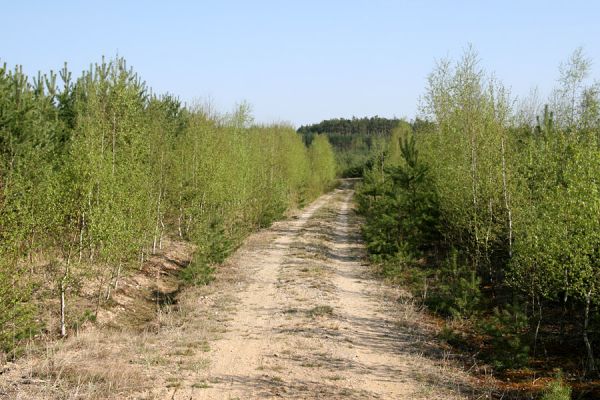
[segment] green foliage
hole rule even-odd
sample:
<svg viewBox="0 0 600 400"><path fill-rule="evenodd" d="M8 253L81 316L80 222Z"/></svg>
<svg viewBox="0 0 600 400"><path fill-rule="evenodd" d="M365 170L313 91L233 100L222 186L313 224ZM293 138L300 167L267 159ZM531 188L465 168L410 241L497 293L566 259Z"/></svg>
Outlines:
<svg viewBox="0 0 600 400"><path fill-rule="evenodd" d="M334 147L345 147L352 142L353 138L359 136L365 137L380 136L389 136L393 130L402 122L398 119L388 119L376 116L369 118L368 117L347 119L344 118L325 120L317 124L302 126L298 129L298 133L304 136L307 143L310 143L314 135L325 134L330 138L331 142Z"/></svg>
<svg viewBox="0 0 600 400"><path fill-rule="evenodd" d="M353 138L351 143L348 149L340 149L334 148L338 167L338 175L345 177L360 177L363 175L365 167L371 155L371 150L366 140L363 137L359 136Z"/></svg>
<svg viewBox="0 0 600 400"><path fill-rule="evenodd" d="M16 271L12 270L6 265L0 265L0 351L7 352L13 350L20 339L28 338L39 331L39 326L34 320L36 308L29 301L31 297L31 287L27 287L27 282L21 278L26 275L21 271Z"/></svg>
<svg viewBox="0 0 600 400"><path fill-rule="evenodd" d="M336 174L336 170L335 157L331 146L326 136L318 135L313 140L309 148L310 167L312 171L309 183L309 187L311 188L310 196L315 197L316 194L330 189L335 178Z"/></svg>
<svg viewBox="0 0 600 400"><path fill-rule="evenodd" d="M376 142L391 135L394 130L403 129L412 129L410 125L404 121L397 119L386 119L375 116L371 118L333 119L323 121L317 124L302 126L297 130L302 136L306 144L310 144L316 135L326 135L335 151L339 175L343 177L361 177L366 166L376 149Z"/></svg>
<svg viewBox="0 0 600 400"><path fill-rule="evenodd" d="M572 391L571 387L566 384L560 374L556 379L550 382L546 387L542 395L541 400L570 400L572 397Z"/></svg>
<svg viewBox="0 0 600 400"><path fill-rule="evenodd" d="M56 298L65 293L67 300L67 315L75 316L69 309L68 295L78 291L84 280L97 287L98 305L110 298L110 287L117 287L117 279L150 253L159 251L165 237L192 241L197 249L193 263L181 273L189 283L206 284L212 279L214 269L252 230L268 225L290 209L307 203L332 186L336 170L334 154L326 137L317 137L308 149L293 128L283 125L253 126L249 104L242 103L228 115L215 115L197 107L187 108L171 95L155 96L121 57L96 64L74 81L65 65L59 75L63 85L57 85L57 74L40 75L31 83L18 67L10 72L5 66L0 69L0 345L5 350L35 329L35 311L31 304L32 287L43 269L50 277ZM66 326L78 325L77 321L67 321Z"/></svg>
<svg viewBox="0 0 600 400"><path fill-rule="evenodd" d="M525 366L528 360L530 348L528 344L528 331L529 323L528 318L524 311L517 305L508 304L502 310L494 308L492 316L484 319L481 323L481 330L491 338L491 344L495 350L489 356L493 365L498 369L515 368Z"/></svg>
<svg viewBox="0 0 600 400"><path fill-rule="evenodd" d="M442 233L444 241L461 253L462 257L468 259L484 283L494 284L504 273L503 266L510 244L507 237L510 222L511 200L515 196L514 183L508 169L511 165L512 143L508 136L507 126L509 111L507 95L502 85L487 77L479 65L477 54L470 48L456 65L448 61L441 61L429 78L429 86L425 100L425 111L436 124L433 131L419 136L419 147L423 156L430 164L431 175L437 194L444 223Z"/></svg>
<svg viewBox="0 0 600 400"><path fill-rule="evenodd" d="M400 132L396 131L381 152L375 154L369 171L365 172L364 181L357 192L357 199L360 211L367 217L363 230L369 252L373 260L380 261L395 257L398 253L418 255L439 238L439 218L436 194L432 186L427 165L420 161L415 145L415 139L409 131Z"/></svg>
<svg viewBox="0 0 600 400"><path fill-rule="evenodd" d="M511 108L512 102L503 86L480 68L477 54L470 47L457 63L442 59L430 75L422 109L425 118L414 122L412 131L391 136L379 150L376 140L356 198L365 218L364 234L370 257L381 264L384 274L405 277L408 271L419 271L426 283L412 286L431 308L446 316L484 318L483 332L489 337L497 368L522 367L527 361L529 349L547 324L561 324L560 335L568 319L574 333L578 329L585 345L588 369L594 370L594 354L598 352L598 334L589 326L597 319L600 300L600 185L600 91L597 83L585 84L591 64L579 48L560 69L559 86L537 120L532 117L523 122ZM563 321L546 321L543 315L545 307L563 309ZM512 307L513 300L537 306L524 312ZM550 326L545 334L557 330ZM567 316L567 308L576 311Z"/></svg>
<svg viewBox="0 0 600 400"><path fill-rule="evenodd" d="M200 258L196 258L180 272L180 278L185 282L191 285L195 285L200 286L208 284L214 280L215 267L210 264L204 259L201 256Z"/></svg>
<svg viewBox="0 0 600 400"><path fill-rule="evenodd" d="M10 72L5 65L0 68L0 349L7 350L14 348L18 340L30 336L40 329L34 318L36 309L30 302L34 282L28 279L31 256L41 246L55 243L53 238L44 235L66 220L61 199L63 190L59 185L61 178L55 167L61 164L64 149L61 141L65 127L57 117L58 111L54 105L56 93L55 75L45 76L38 75L35 85L31 85L19 66Z"/></svg>
<svg viewBox="0 0 600 400"><path fill-rule="evenodd" d="M198 246L200 246L196 252L196 257L197 263L211 264L215 264L223 262L234 246L233 238L228 235L225 229L224 222L222 219L214 218L208 222L208 225L201 225L202 233L197 232L195 236L202 238L201 242L198 242Z"/></svg>
<svg viewBox="0 0 600 400"><path fill-rule="evenodd" d="M552 133L554 129L554 121L553 112L549 110L549 106L546 104L544 107L544 112L543 119L540 120L540 115L536 116L537 124L535 128L535 132L540 135L544 134L545 135L553 134Z"/></svg>
<svg viewBox="0 0 600 400"><path fill-rule="evenodd" d="M455 318L462 318L472 316L478 308L481 298L480 286L481 281L471 266L468 266L459 260L459 253L453 248L448 258L436 271L433 280L434 284L430 294L425 300L426 304L433 310L447 316L451 316Z"/></svg>
<svg viewBox="0 0 600 400"><path fill-rule="evenodd" d="M438 338L455 347L460 348L464 348L468 347L468 343L466 339L459 333L457 331L446 325L442 329L438 335Z"/></svg>

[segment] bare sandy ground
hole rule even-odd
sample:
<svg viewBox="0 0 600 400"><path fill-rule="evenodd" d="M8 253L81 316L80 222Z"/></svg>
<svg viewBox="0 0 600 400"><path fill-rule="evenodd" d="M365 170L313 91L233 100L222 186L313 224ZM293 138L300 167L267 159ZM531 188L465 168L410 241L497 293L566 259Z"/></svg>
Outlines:
<svg viewBox="0 0 600 400"><path fill-rule="evenodd" d="M222 267L215 285L185 291L172 311L160 315L154 327L142 333L113 330L93 330L49 347L44 354L35 353L0 373L0 398L23 399L221 399L456 399L475 397L470 380L436 344L431 332L421 321L422 315L408 294L374 279L367 263L359 232L359 222L352 205L353 188L351 182L344 182L341 188L323 196L295 216L251 236Z"/></svg>
<svg viewBox="0 0 600 400"><path fill-rule="evenodd" d="M271 230L276 234L269 245L256 251L245 249L237 261L251 280L248 286L238 294L239 303L223 337L214 343L205 380L207 387L184 389L175 394L175 399L247 399L286 398L311 399L370 399L461 398L460 379L444 365L424 356L427 350L424 340L416 330L402 327L400 319L406 316L408 303L401 307L386 303L393 294L370 275L368 266L364 264L364 249L360 241L358 222L351 204L352 190L347 183L344 188L322 197L294 219L276 224ZM408 316L418 318L418 313L412 308ZM404 307L404 315L397 314Z"/></svg>

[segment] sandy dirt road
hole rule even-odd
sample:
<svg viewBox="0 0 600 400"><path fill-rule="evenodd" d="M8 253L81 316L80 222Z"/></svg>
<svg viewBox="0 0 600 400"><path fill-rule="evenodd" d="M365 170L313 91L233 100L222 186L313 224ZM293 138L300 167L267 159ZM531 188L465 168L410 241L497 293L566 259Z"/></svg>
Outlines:
<svg viewBox="0 0 600 400"><path fill-rule="evenodd" d="M272 234L266 244L257 249L242 248L234 258L236 263L242 263L240 270L248 275L249 283L237 295L237 304L221 338L213 343L205 378L206 385L185 385L173 395L175 399L245 399L286 398L309 399L375 399L462 398L460 385L444 365L427 357L427 338L406 320L419 315L410 304L398 305L396 292L372 278L364 259L364 249L360 239L358 220L351 203L353 191L351 182L344 182L341 188L320 198L295 218L277 223L269 230Z"/></svg>

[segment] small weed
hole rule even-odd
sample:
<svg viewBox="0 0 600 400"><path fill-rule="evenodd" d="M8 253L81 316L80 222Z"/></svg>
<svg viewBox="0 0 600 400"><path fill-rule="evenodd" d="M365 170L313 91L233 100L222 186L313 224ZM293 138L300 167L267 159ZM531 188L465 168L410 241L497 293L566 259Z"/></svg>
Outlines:
<svg viewBox="0 0 600 400"><path fill-rule="evenodd" d="M550 382L546 387L540 400L567 400L571 399L571 395L572 389L565 383L560 374L559 374L556 379Z"/></svg>
<svg viewBox="0 0 600 400"><path fill-rule="evenodd" d="M169 364L169 361L165 358L159 355L151 355L147 357L144 357L143 361L145 365L152 366L163 366Z"/></svg>
<svg viewBox="0 0 600 400"><path fill-rule="evenodd" d="M167 377L167 382L166 387L169 388L180 388L181 386L181 382L179 378L175 377L169 377L168 379Z"/></svg>
<svg viewBox="0 0 600 400"><path fill-rule="evenodd" d="M194 351L190 348L185 348L187 349L177 349L167 354L170 356L190 356L194 355Z"/></svg>
<svg viewBox="0 0 600 400"><path fill-rule="evenodd" d="M206 341L204 341L199 344L199 349L203 352L209 352L210 350L210 346L208 342Z"/></svg>
<svg viewBox="0 0 600 400"><path fill-rule="evenodd" d="M304 363L302 363L301 366L307 368L317 368L321 366L321 364L320 363L306 362Z"/></svg>
<svg viewBox="0 0 600 400"><path fill-rule="evenodd" d="M325 316L331 316L333 313L333 309L331 306L325 305L320 305L313 308L307 312L308 316L312 317L313 318Z"/></svg>

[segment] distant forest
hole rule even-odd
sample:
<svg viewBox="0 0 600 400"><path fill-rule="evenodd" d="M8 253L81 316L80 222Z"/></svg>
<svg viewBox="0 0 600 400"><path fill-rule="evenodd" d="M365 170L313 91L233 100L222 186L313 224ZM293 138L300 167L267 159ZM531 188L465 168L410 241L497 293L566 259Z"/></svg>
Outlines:
<svg viewBox="0 0 600 400"><path fill-rule="evenodd" d="M383 146L395 129L413 130L413 126L404 120L398 119L389 119L376 116L368 117L347 119L343 118L328 119L316 124L301 126L297 131L302 137L306 145L310 145L316 135L323 135L328 138L335 151L338 169L338 174L344 177L357 177L362 176L364 170L372 156L372 152L376 149Z"/></svg>
<svg viewBox="0 0 600 400"><path fill-rule="evenodd" d="M315 134L324 134L329 137L330 141L334 147L341 149L346 149L351 148L352 138L359 136L366 138L377 137L389 137L391 133L403 120L394 118L390 119L374 116L375 117L351 118L353 119L339 118L324 120L319 123L308 125L303 125L298 129L298 133L302 135L306 143L310 143Z"/></svg>

